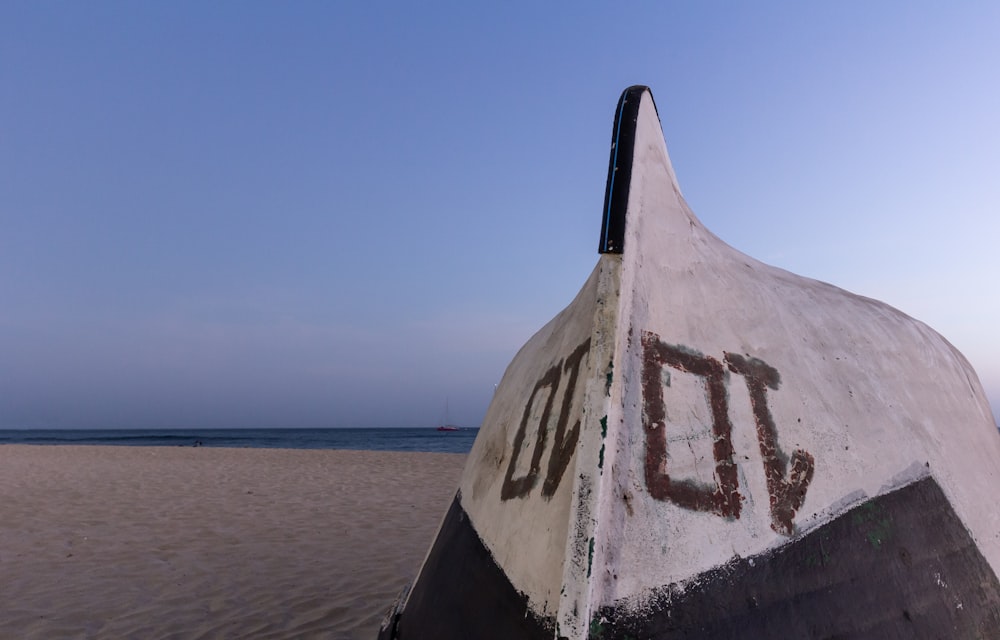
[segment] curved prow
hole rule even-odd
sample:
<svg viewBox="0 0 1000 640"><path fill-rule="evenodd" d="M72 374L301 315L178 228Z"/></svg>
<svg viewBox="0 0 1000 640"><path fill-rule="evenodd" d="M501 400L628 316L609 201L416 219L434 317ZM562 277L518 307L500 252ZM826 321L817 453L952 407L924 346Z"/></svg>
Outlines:
<svg viewBox="0 0 1000 640"><path fill-rule="evenodd" d="M703 226L680 195L650 90L636 85L624 91L615 114L598 263L574 300L525 344L510 363L494 395L464 470L460 486L412 588L386 620L379 638L409 640L508 639L624 640L628 638L872 638L1000 637L1000 512L991 506L1000 486L1000 437L978 378L964 357L932 329L887 305L759 262L724 243Z"/></svg>
<svg viewBox="0 0 1000 640"><path fill-rule="evenodd" d="M641 85L634 85L624 90L618 102L614 119L599 248L599 252L619 254L623 252L625 229L625 216L628 200L637 122L642 94L650 91L648 87Z"/></svg>

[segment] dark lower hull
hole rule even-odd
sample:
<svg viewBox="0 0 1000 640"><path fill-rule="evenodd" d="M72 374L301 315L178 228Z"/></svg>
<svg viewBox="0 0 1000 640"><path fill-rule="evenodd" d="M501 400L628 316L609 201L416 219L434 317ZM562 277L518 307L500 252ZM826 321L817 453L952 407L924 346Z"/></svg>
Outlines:
<svg viewBox="0 0 1000 640"><path fill-rule="evenodd" d="M932 639L972 638L991 639L1000 637L1000 584L934 479L926 478L891 493L870 500L807 535L771 553L739 561L697 577L681 594L664 589L639 613L630 613L624 606L607 608L600 613L608 622L591 637L612 640L653 638L666 640L769 639L773 638Z"/></svg>
<svg viewBox="0 0 1000 640"><path fill-rule="evenodd" d="M654 591L637 613L623 603L600 610L590 629L594 640L768 639L779 638L814 639L991 639L1000 637L1000 584L933 478L926 478L890 493L870 500L782 548L750 559L742 559L696 577L683 590L663 588ZM448 513L422 573L401 616L380 634L380 640L539 639L553 637L553 620L537 618L486 549L456 497Z"/></svg>
<svg viewBox="0 0 1000 640"><path fill-rule="evenodd" d="M417 582L413 587L403 613L379 635L379 640L424 640L475 639L479 640L552 639L552 621L540 620L528 608L526 597L517 592L480 539L456 495Z"/></svg>

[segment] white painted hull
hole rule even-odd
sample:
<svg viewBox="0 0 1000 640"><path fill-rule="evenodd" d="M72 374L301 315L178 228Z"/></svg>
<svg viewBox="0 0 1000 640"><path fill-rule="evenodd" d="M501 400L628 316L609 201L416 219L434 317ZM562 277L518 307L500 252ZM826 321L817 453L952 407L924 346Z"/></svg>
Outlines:
<svg viewBox="0 0 1000 640"><path fill-rule="evenodd" d="M875 637L865 633L936 638L942 628L1000 638L1000 511L991 507L1000 485L1000 441L985 395L969 362L935 331L885 304L763 264L734 250L705 229L684 203L667 154L651 93L641 86L624 93L615 122L601 258L576 300L529 341L506 370L472 451L450 514L407 600L381 637L772 637L783 616L807 625L784 637ZM449 613L447 607L489 607L476 593L481 584L498 578L507 582L498 592L481 586L496 601L514 598L510 615L528 621L479 629L475 617ZM842 574L808 563L825 536L836 536ZM748 579L737 598L759 603L743 612L718 595L727 571ZM854 599L887 593L884 605L856 615L841 610ZM468 553L450 558L441 540L462 535L468 540ZM921 533L914 509L939 515L937 530ZM827 598L788 608L804 589L825 589ZM434 592L446 580L473 580L452 596ZM863 517L877 506L887 521L880 529ZM873 530L879 543L871 549L855 549ZM837 591L837 584L858 581L857 593ZM751 580L767 578L771 587L754 592ZM900 554L921 559L897 570ZM489 571L477 573L476 563L493 563Z"/></svg>

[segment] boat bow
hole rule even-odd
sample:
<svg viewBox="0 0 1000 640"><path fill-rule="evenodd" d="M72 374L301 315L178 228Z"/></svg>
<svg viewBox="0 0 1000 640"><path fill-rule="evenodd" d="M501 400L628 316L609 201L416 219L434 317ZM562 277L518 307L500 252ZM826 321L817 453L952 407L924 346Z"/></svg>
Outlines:
<svg viewBox="0 0 1000 640"><path fill-rule="evenodd" d="M409 595L382 628L381 638L615 638L932 637L997 633L1000 628L1000 513L988 505L1000 485L1000 440L978 378L965 358L932 329L887 305L762 263L728 246L704 227L684 202L669 159L652 95L646 87L631 87L624 92L615 115L598 263L574 301L524 345L506 371L479 431L456 496Z"/></svg>

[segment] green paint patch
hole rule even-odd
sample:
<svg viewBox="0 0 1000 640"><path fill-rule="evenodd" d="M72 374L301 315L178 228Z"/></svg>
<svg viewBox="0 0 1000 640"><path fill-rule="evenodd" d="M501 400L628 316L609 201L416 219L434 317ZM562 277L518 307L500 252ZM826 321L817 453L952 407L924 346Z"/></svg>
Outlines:
<svg viewBox="0 0 1000 640"><path fill-rule="evenodd" d="M605 630L604 624L600 617L596 617L591 622L589 630L589 638L592 640L598 640L603 637Z"/></svg>
<svg viewBox="0 0 1000 640"><path fill-rule="evenodd" d="M823 567L830 564L831 556L826 547L830 542L829 534L824 532L818 540L818 544L819 548L809 555L804 558L804 566L811 568L816 568Z"/></svg>
<svg viewBox="0 0 1000 640"><path fill-rule="evenodd" d="M603 441L606 437L607 433L607 414L601 418L600 422L601 426L601 430L602 444L599 453L599 459L598 468L603 470L604 461L605 447Z"/></svg>
<svg viewBox="0 0 1000 640"><path fill-rule="evenodd" d="M589 541L588 562L588 566L587 577L591 577L592 568L594 551L595 546L595 542L594 538L590 538Z"/></svg>
<svg viewBox="0 0 1000 640"><path fill-rule="evenodd" d="M599 614L592 619L589 627L588 640L600 640L605 637L605 633L610 630L606 625L607 621ZM627 633L623 636L621 636L623 640L639 640L636 636Z"/></svg>
<svg viewBox="0 0 1000 640"><path fill-rule="evenodd" d="M893 523L890 515L886 514L880 506L872 501L854 510L852 514L852 523L858 532L862 534L873 548L878 549L893 537Z"/></svg>

